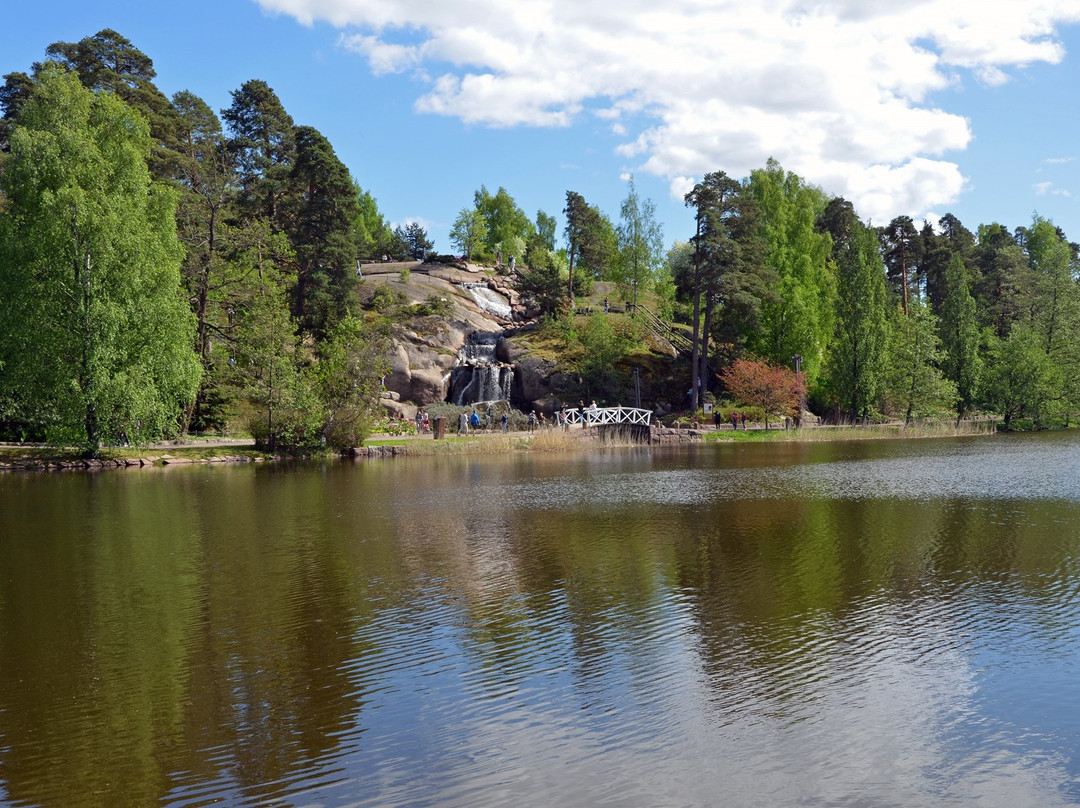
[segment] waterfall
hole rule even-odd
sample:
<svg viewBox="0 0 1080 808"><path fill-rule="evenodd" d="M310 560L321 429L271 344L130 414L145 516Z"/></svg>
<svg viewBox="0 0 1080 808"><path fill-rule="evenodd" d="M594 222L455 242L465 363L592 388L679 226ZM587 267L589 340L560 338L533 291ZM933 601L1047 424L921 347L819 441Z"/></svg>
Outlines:
<svg viewBox="0 0 1080 808"><path fill-rule="evenodd" d="M502 295L489 288L486 283L462 283L461 286L467 290L481 309L496 316L506 319L512 319L512 311L509 301Z"/></svg>
<svg viewBox="0 0 1080 808"><path fill-rule="evenodd" d="M496 346L502 335L498 333L472 332L459 353L458 365L452 370L448 400L457 406L467 406L475 403L509 399L513 380L513 367L499 362L496 357Z"/></svg>

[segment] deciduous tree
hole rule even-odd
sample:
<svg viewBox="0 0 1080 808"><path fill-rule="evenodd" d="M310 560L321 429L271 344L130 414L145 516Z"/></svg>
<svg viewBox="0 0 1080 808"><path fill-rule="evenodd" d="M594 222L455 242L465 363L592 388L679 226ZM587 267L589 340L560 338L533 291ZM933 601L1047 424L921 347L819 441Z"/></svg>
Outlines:
<svg viewBox="0 0 1080 808"><path fill-rule="evenodd" d="M802 379L792 370L762 362L745 359L738 359L721 373L726 389L738 402L762 408L765 414L765 428L769 428L769 416L790 417L796 415L804 390Z"/></svg>
<svg viewBox="0 0 1080 808"><path fill-rule="evenodd" d="M0 218L0 396L20 419L45 429L51 441L79 445L93 455L105 441L146 441L177 430L178 419L199 385L200 365L194 350L194 320L181 292L180 265L182 251L176 237L174 193L151 179L145 159L152 145L145 119L113 94L88 92L74 75L46 67L33 94L21 110L1 180L9 209Z"/></svg>

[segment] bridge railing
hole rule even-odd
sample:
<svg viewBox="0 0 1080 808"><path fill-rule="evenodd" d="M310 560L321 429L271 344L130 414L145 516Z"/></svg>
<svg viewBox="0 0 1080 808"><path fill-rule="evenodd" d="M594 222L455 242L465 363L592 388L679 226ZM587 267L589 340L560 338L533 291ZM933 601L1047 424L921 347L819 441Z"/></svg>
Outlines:
<svg viewBox="0 0 1080 808"><path fill-rule="evenodd" d="M583 416L587 427L611 424L629 424L651 426L651 410L623 407L608 407L606 408L586 408L583 414L575 409L568 409L567 414L569 424L581 424Z"/></svg>

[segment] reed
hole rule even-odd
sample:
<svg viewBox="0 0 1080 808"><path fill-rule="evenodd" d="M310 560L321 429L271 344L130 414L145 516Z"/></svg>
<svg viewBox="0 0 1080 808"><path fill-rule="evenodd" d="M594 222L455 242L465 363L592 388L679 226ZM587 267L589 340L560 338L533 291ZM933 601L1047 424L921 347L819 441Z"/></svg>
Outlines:
<svg viewBox="0 0 1080 808"><path fill-rule="evenodd" d="M794 442L818 442L860 440L938 438L995 434L997 430L996 422L986 420L957 422L951 419L943 421L923 422L907 425L894 423L890 424L840 426L818 426L789 430L777 430L764 439ZM732 433L740 440L745 433Z"/></svg>

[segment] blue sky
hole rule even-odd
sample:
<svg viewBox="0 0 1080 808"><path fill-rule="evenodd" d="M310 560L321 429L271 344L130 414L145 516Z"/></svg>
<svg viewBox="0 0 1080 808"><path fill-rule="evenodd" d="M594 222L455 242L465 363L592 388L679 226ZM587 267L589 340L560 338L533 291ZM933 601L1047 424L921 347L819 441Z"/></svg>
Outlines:
<svg viewBox="0 0 1080 808"><path fill-rule="evenodd" d="M230 103L230 92L252 77L268 81L296 122L317 127L392 223L421 220L441 251L450 251L448 228L482 183L493 192L502 185L531 217L540 209L559 216L568 189L577 191L617 221L627 175L633 173L639 193L654 200L667 242L690 235L693 221L680 193L705 172L720 169L740 178L772 156L808 181L852 200L861 216L881 225L902 212L919 220L952 212L973 231L979 223L1026 224L1037 210L1080 242L1080 103L1080 1L994 2L963 0L779 0L761 7L724 0L703 4L662 0L514 0L468 0L440 4L425 0L197 0L182 4L64 1L13 5L0 28L0 73L27 69L53 41L75 41L111 26L153 59L162 91L192 90L218 111Z"/></svg>

